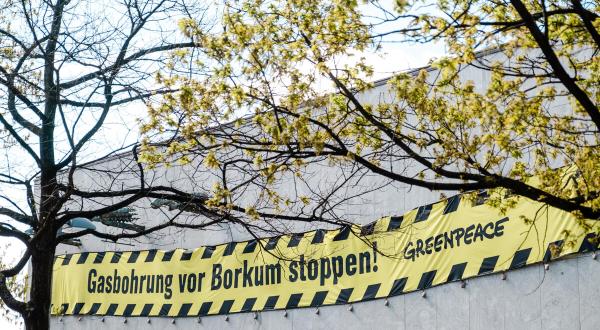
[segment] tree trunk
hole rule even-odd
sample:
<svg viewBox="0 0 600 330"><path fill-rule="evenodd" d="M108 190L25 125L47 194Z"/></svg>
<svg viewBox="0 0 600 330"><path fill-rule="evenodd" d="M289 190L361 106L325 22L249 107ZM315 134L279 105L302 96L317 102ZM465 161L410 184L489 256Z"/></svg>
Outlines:
<svg viewBox="0 0 600 330"><path fill-rule="evenodd" d="M53 244L44 244L44 246L36 247L31 258L31 269L30 296L26 312L23 316L26 330L44 330L49 329L50 305L51 304L52 274L55 250Z"/></svg>

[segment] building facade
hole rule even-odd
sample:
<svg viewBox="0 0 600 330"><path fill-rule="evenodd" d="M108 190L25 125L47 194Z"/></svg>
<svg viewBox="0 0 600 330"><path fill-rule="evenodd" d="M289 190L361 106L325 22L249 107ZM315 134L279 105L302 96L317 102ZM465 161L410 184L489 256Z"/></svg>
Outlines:
<svg viewBox="0 0 600 330"><path fill-rule="evenodd" d="M573 255L547 264L538 264L499 274L492 274L437 286L401 295L351 304L195 317L165 317L74 315L54 315L51 321L53 329L91 329L99 327L114 329L228 329L232 328L281 329L483 329L596 329L600 324L600 283L592 275L600 268L594 252ZM430 204L444 198L440 193L421 188L391 182L371 173L346 191L348 198L337 204L334 211L355 224L364 225L383 217L401 215L420 206ZM252 239L252 233L238 224L226 221L199 231L171 227L149 236L115 242L94 237L85 237L76 245L61 244L57 249L57 254L68 254L85 252L190 249ZM125 153L88 166L106 174L98 177L97 171L82 170L75 173L76 182L82 189L95 190L134 187L139 181L133 154ZM202 159L194 159L190 164L157 168L147 173L145 179L149 184L169 186L191 193L208 194L216 178L215 174L203 168ZM345 173L334 165L316 164L308 169L306 179L301 185L285 184L278 188L284 193L309 196L312 191L328 191ZM138 225L149 227L162 222L177 214L183 223L197 221L199 214L152 205L153 200L147 199L134 205ZM323 223L288 223L280 221L273 224L281 232L298 233L321 228L332 229ZM372 90L360 96L365 102L377 103L382 98L393 97L383 80ZM474 80L476 86L485 86L489 78L489 72L473 69L464 70L464 79ZM239 205L252 205L259 191L250 189L237 198ZM99 229L114 233L122 232L123 228L116 228L97 223ZM502 54L490 52L482 55L491 59ZM94 206L83 202L72 207L89 208ZM97 203L111 204L115 201L107 197ZM563 106L567 101L558 98L555 107ZM407 167L407 174L419 169Z"/></svg>

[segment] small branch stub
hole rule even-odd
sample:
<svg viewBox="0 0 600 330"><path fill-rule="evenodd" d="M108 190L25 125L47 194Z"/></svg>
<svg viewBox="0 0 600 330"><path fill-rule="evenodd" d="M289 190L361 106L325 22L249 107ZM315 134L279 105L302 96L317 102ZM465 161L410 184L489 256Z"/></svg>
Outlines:
<svg viewBox="0 0 600 330"><path fill-rule="evenodd" d="M386 299L384 303L385 308L386 307L389 307L390 304L388 299Z"/></svg>
<svg viewBox="0 0 600 330"><path fill-rule="evenodd" d="M508 279L507 278L506 272L505 274L504 271L501 275L501 279L504 280Z"/></svg>
<svg viewBox="0 0 600 330"><path fill-rule="evenodd" d="M544 264L544 270L548 271L549 269L549 264Z"/></svg>
<svg viewBox="0 0 600 330"><path fill-rule="evenodd" d="M421 296L423 297L421 298L426 298L427 296L427 294L425 290L423 290Z"/></svg>
<svg viewBox="0 0 600 330"><path fill-rule="evenodd" d="M467 284L467 282L463 280L461 282L461 288L464 288L462 289L466 288Z"/></svg>

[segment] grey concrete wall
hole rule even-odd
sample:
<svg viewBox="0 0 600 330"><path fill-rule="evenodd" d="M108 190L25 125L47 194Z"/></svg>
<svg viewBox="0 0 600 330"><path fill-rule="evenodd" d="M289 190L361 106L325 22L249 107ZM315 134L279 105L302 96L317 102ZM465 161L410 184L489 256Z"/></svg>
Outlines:
<svg viewBox="0 0 600 330"><path fill-rule="evenodd" d="M551 263L546 271L543 265L535 265L509 272L505 280L498 274L469 279L464 289L459 281L427 289L425 299L420 291L390 298L387 307L384 299L355 303L351 312L348 305L320 307L318 315L315 308L289 310L286 317L283 311L260 312L255 320L254 313L233 314L228 316L210 316L199 319L193 318L129 318L125 324L123 317L52 317L51 329L71 329L94 330L99 328L118 329L158 329L162 330L177 329L340 329L483 329L488 330L501 329L600 329L600 281L594 276L600 272L600 257L597 261L588 253Z"/></svg>
<svg viewBox="0 0 600 330"><path fill-rule="evenodd" d="M355 182L351 181L335 194L341 198L349 198L333 207L331 213L347 221L360 224L369 223L385 216L400 215L416 207L441 200L442 193L397 182L372 173L370 173ZM86 238L82 247L76 248L60 244L56 253L68 253L92 251L115 250L193 248L205 245L213 245L233 241L241 241L251 239L251 235L242 227L229 224L213 226L209 231L187 231L170 228L162 231L157 235L152 235L134 240L125 240L117 244L91 237ZM104 162L87 166L100 170L101 175L97 171L79 170L75 173L75 181L78 188L85 191L96 190L117 190L130 187L135 189L140 180L136 175L137 168L131 154L125 154ZM191 193L202 193L210 194L213 184L222 182L217 174L202 165L203 159L192 159L191 164L182 166L160 167L148 171L145 176L147 186L159 185L172 187ZM309 165L305 174L305 182L296 181L294 175L289 173L281 179L276 191L282 196L291 196L293 200L302 195L312 197L317 195L326 196L348 169L338 165L331 165L324 161L318 164ZM140 220L136 223L148 226L157 225L176 215L177 211L154 210L149 207L151 200L141 200L132 206L138 211ZM385 82L381 82L372 89L359 94L357 97L366 104L376 104L382 101L390 102L393 98L393 93ZM282 232L300 232L328 227L323 223L295 223L288 221L269 220L269 226L274 224L280 228L286 228ZM476 87L483 90L490 80L490 73L473 67L468 67L461 72L461 78L473 81ZM245 207L262 203L257 195L261 188L252 185L242 192L234 194L234 204ZM422 167L414 161L407 160L400 163L388 164L394 171L410 177L421 171ZM177 218L182 222L198 222L198 215L184 213ZM491 53L484 56L488 62L506 60L501 53ZM83 204L73 205L69 208L99 208L99 204L81 201ZM101 230L111 233L118 233L119 229L109 228L99 225ZM100 204L109 205L116 201L111 199L97 199ZM454 192L444 192L447 197ZM294 209L288 213L296 215ZM431 80L437 76L432 73Z"/></svg>
<svg viewBox="0 0 600 330"><path fill-rule="evenodd" d="M347 221L364 225L385 216L401 215L410 210L422 205L438 201L443 197L442 193L415 186L411 186L371 173L361 176L357 175L355 180L349 180L335 195L343 201L333 207L330 213ZM151 235L133 240L124 240L118 243L87 236L80 247L61 245L56 249L58 254L95 251L112 250L194 248L206 245L214 245L232 241L240 241L252 239L252 235L239 225L224 224L211 227L209 231L187 231L171 228L163 230L156 235ZM91 165L74 173L74 181L78 189L85 191L110 191L131 188L138 188L137 166L134 162L132 154L125 154ZM281 184L276 188L281 197L290 196L293 201L302 195L310 197L326 196L353 170L337 164L332 165L324 161L317 164L308 165L303 174L303 180L297 180L292 173L287 173L278 180ZM201 165L203 160L195 157L189 165L158 166L145 173L146 186L168 186L190 193L203 193L210 194L214 183L221 183L220 174ZM178 210L168 211L164 208L154 210L150 206L151 199L143 199L131 205L137 212L140 219L137 223L148 227L157 225L178 214ZM300 232L329 227L324 223L310 223L274 220L269 220L269 226L274 225L279 228L285 228L281 232ZM256 185L250 185L242 192L234 194L234 203L242 207L265 203L263 198L257 196L261 188ZM384 83L359 96L365 103L376 103L383 99L390 101L392 96L389 89ZM67 206L71 209L94 209L115 203L118 199L98 198L94 201L73 199L74 204ZM409 176L415 176L421 169L415 161L407 161L397 165L396 172ZM184 213L177 217L180 222L197 222L200 217L195 214ZM95 223L101 231L111 233L120 233L120 229L111 228ZM485 83L482 77L476 76L481 85ZM307 207L304 216L311 213L311 207ZM286 210L290 214L297 215L296 210ZM447 197L454 192L444 192ZM261 211L273 211L267 207ZM325 217L334 218L327 213ZM337 201L332 199L332 204Z"/></svg>

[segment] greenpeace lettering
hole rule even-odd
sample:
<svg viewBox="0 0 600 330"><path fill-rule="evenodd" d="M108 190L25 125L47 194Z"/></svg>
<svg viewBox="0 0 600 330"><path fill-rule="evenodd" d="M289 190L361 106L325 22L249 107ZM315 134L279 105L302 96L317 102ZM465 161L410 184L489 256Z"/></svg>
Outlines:
<svg viewBox="0 0 600 330"><path fill-rule="evenodd" d="M486 205L472 205L470 200L456 196L447 200L413 210L401 216L384 218L362 227L356 225L328 231L323 230L198 248L193 250L99 251L58 256L54 266L51 310L52 314L179 317L200 316L349 303L388 297L489 273L509 270L566 255L596 249L598 241L589 233L600 232L600 222L577 219L568 213L547 207L537 202L521 198L504 214Z"/></svg>
<svg viewBox="0 0 600 330"><path fill-rule="evenodd" d="M457 228L450 231L431 236L425 239L418 239L414 242L409 242L404 250L404 258L413 261L417 258L447 249L449 249L463 245L468 245L486 239L491 239L504 235L504 223L508 221L507 216L497 221L484 224L471 225L465 228Z"/></svg>

